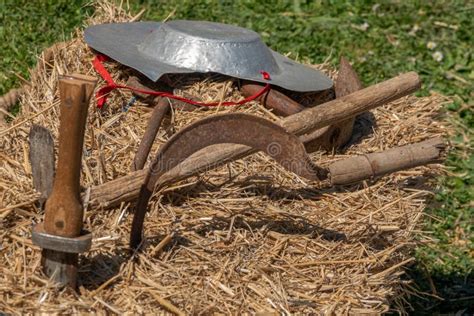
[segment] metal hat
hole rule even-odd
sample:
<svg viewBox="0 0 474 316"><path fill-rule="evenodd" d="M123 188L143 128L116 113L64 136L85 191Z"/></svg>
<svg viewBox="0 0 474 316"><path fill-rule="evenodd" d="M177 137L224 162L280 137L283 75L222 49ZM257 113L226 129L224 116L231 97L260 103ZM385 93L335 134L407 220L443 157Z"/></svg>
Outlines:
<svg viewBox="0 0 474 316"><path fill-rule="evenodd" d="M175 20L166 23L153 22L115 23L90 26L85 31L85 40L90 47L122 64L137 70L153 81L157 81L163 74L176 73L213 72L248 80L272 84L289 90L302 92L326 90L332 86L332 81L320 71L298 63L268 48L256 32L236 26L219 23L200 21ZM270 80L263 79L262 70L270 75Z"/></svg>

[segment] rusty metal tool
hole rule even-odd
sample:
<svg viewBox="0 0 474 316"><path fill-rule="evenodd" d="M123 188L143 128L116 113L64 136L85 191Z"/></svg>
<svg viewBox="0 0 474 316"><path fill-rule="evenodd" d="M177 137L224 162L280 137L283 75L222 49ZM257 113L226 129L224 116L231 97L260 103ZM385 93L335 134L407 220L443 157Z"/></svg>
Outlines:
<svg viewBox="0 0 474 316"><path fill-rule="evenodd" d="M300 139L280 126L262 118L242 113L232 113L211 116L193 123L181 130L160 148L141 188L135 214L133 219L130 242L132 248L138 247L141 242L144 218L146 213L148 202L154 192L174 180L165 177L166 173L174 168L179 168L181 163L189 157L202 149L212 145L233 143L247 146L256 151L263 151L286 169L300 176L313 181L319 181L327 179L333 184L349 184L354 182L372 178L396 171L430 163L441 161L445 146L444 142L440 137L414 144L394 148L381 152L347 158L331 164L326 168L321 168L312 163Z"/></svg>
<svg viewBox="0 0 474 316"><path fill-rule="evenodd" d="M242 113L233 113L210 116L187 126L171 137L169 141L160 148L146 178L145 183L141 188L136 211L133 219L130 244L133 249L140 245L144 219L149 200L155 188L155 184L162 175L178 165L194 153L202 149L212 145L227 143L246 145L258 151L262 151L274 159L286 169L305 178L313 180L323 179L327 177L327 171L314 165L307 154L303 145L296 136L288 132L282 127L262 118Z"/></svg>
<svg viewBox="0 0 474 316"><path fill-rule="evenodd" d="M326 127L324 131L314 131L304 135L302 135L302 139L308 152L313 152L321 148L330 151L334 148L338 148L346 144L350 139L352 135L355 119L355 117L349 117L348 119ZM336 99L341 98L363 88L363 86L357 74L347 59L341 56L337 79L336 78L334 87ZM317 137L313 134L321 132L321 134Z"/></svg>
<svg viewBox="0 0 474 316"><path fill-rule="evenodd" d="M170 105L168 99L163 97L159 97L155 99L156 104L153 110L146 129L138 148L133 161L132 171L139 170L143 168L145 164L150 151L162 122L163 119L170 109Z"/></svg>
<svg viewBox="0 0 474 316"><path fill-rule="evenodd" d="M75 288L77 275L78 254L88 250L91 245L92 235L82 229L83 209L80 197L80 170L84 136L88 105L97 81L94 77L79 75L59 77L60 107L60 117L58 162L52 191L46 202L44 222L38 224L33 227L32 237L33 243L43 248L42 257L43 271L55 282Z"/></svg>
<svg viewBox="0 0 474 316"><path fill-rule="evenodd" d="M344 97L330 101L313 108L308 108L303 111L282 119L279 124L292 134L301 135L334 124L410 94L419 89L422 82L416 73L410 72L355 92ZM175 168L166 173L160 181L167 179L178 181L246 156L250 155L256 151L246 145L230 144L222 144L224 145L207 148L191 156L181 164L179 168ZM139 194L141 185L146 177L148 167L97 186L92 187L90 193L89 206L106 208L118 205L123 202L136 200Z"/></svg>
<svg viewBox="0 0 474 316"><path fill-rule="evenodd" d="M53 186L54 168L55 161L54 152L54 142L50 131L46 128L42 126L34 124L30 129L29 138L29 157L33 180L33 185L36 191L40 193L38 200L39 205L42 210L47 197L50 195Z"/></svg>

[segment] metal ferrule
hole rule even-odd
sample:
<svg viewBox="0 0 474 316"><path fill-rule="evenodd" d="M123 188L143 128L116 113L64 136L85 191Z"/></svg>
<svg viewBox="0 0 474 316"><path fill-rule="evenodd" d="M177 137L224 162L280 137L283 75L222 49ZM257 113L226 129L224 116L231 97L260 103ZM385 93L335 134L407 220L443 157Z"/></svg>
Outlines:
<svg viewBox="0 0 474 316"><path fill-rule="evenodd" d="M49 234L44 231L43 223L39 223L34 225L32 231L32 240L34 244L44 249L52 250L60 252L71 253L82 253L90 250L92 243L92 233L87 231L83 230L80 236L72 238L58 236Z"/></svg>

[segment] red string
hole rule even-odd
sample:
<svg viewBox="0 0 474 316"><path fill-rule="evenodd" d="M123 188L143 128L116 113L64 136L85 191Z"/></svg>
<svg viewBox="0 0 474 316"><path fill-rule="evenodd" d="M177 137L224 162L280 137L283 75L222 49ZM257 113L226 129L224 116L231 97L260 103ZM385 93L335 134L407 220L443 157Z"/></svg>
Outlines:
<svg viewBox="0 0 474 316"><path fill-rule="evenodd" d="M238 101L213 102L209 103L199 102L195 101L166 92L144 90L122 85L117 85L110 74L103 65L103 62L109 59L106 55L98 54L93 61L93 65L95 69L99 74L107 83L107 85L99 89L96 94L98 108L102 108L106 102L109 93L116 89L124 89L150 95L166 97L194 105L199 106L232 106L244 104L254 100L267 92L270 88L270 84L268 83L258 92L242 100ZM260 72L265 80L271 80L270 74L264 71Z"/></svg>

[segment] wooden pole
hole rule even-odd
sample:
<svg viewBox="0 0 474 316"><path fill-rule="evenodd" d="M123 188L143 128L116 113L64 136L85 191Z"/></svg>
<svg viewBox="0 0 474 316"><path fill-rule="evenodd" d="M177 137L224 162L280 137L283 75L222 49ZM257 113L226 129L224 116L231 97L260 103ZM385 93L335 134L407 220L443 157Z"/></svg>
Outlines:
<svg viewBox="0 0 474 316"><path fill-rule="evenodd" d="M384 151L352 157L334 162L328 167L330 174L330 180L333 185L340 185L349 184L363 180L382 176L386 174L430 163L440 162L446 146L444 139L437 137L421 142L393 148Z"/></svg>
<svg viewBox="0 0 474 316"><path fill-rule="evenodd" d="M331 125L362 113L410 94L418 90L421 86L421 82L419 76L414 72L409 72L388 80L360 90L345 96L295 114L288 117L283 120L281 125L291 132L298 135L330 125Z"/></svg>

